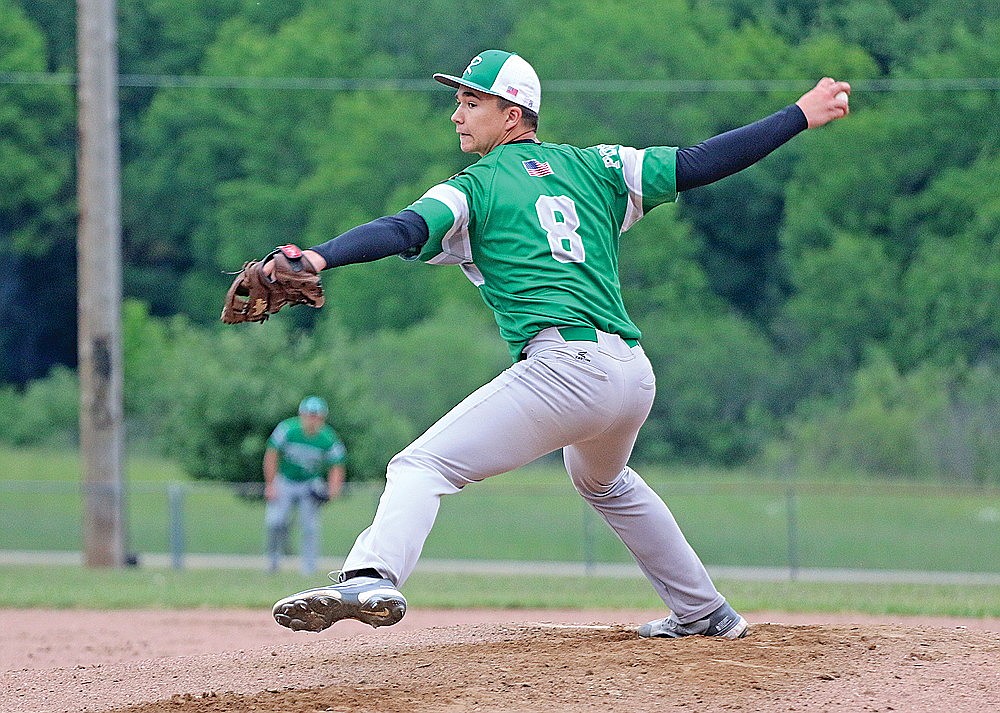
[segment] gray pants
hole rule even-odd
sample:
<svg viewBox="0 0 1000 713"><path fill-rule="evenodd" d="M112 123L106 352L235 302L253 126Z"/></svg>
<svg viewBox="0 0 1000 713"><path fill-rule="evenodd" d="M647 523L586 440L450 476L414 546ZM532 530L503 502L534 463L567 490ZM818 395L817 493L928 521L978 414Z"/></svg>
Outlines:
<svg viewBox="0 0 1000 713"><path fill-rule="evenodd" d="M565 341L555 328L545 329L528 344L526 357L461 402L389 463L386 486L371 526L360 535L344 563L344 570L376 568L399 586L411 575L437 514L441 496L458 492L467 485L523 466L562 447L565 466L577 491L592 505L625 544L654 588L682 623L710 614L724 602L663 500L627 464L639 430L651 408L655 391L654 372L640 345L631 348L619 337L598 332L598 342Z"/></svg>
<svg viewBox="0 0 1000 713"><path fill-rule="evenodd" d="M298 517L302 535L301 559L300 568L303 574L313 574L317 569L318 547L320 529L318 504L310 494L310 481L291 481L279 473L276 477L276 497L266 503L265 514L268 564L270 571L276 571L287 542L293 510L298 505Z"/></svg>

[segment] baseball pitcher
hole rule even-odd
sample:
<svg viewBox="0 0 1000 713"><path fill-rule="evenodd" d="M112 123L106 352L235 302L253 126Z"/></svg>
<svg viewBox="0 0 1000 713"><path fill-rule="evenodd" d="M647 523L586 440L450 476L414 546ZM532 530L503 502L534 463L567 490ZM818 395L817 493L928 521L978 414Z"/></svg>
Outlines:
<svg viewBox="0 0 1000 713"><path fill-rule="evenodd" d="M460 76L437 74L433 78L455 90L456 109L451 117L462 151L482 157L461 173L433 187L402 212L370 222L301 254L305 274L393 255L437 265L457 265L481 293L510 349L513 365L459 404L388 463L386 486L371 526L359 536L334 583L288 596L273 605L275 621L294 630L319 631L346 617L378 627L399 622L407 606L400 589L412 572L438 512L440 498L560 449L572 484L623 541L670 613L637 629L641 637L715 636L732 639L744 636L749 625L719 593L664 502L628 464L634 441L654 402L655 377L640 342L642 334L624 309L618 278L618 244L628 229L656 206L675 200L679 192L716 181L750 166L806 128L817 127L848 114L849 84L826 78L791 105L763 119L688 148L602 145L585 148L541 142L536 134L542 97L539 79L529 63L516 54L491 49L476 56ZM272 285L282 281L265 263L261 284Z"/></svg>

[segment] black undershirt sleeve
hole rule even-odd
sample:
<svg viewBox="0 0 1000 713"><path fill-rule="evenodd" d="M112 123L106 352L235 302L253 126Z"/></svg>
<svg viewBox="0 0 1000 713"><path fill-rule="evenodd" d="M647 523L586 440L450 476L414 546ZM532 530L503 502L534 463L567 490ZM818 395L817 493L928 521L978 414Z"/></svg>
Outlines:
<svg viewBox="0 0 1000 713"><path fill-rule="evenodd" d="M749 167L808 127L806 117L797 105L793 104L765 118L745 126L718 135L692 147L679 149L677 153L676 182L678 192L706 185Z"/></svg>
<svg viewBox="0 0 1000 713"><path fill-rule="evenodd" d="M756 122L713 137L695 146L679 149L677 155L676 180L678 192L712 183L752 165L789 140L807 127L806 117L795 104ZM377 260L388 256L412 254L428 240L429 230L422 216L410 210L404 210L395 215L382 217L349 230L339 236L312 248L324 257L328 268Z"/></svg>
<svg viewBox="0 0 1000 713"><path fill-rule="evenodd" d="M413 211L404 210L395 215L382 217L349 230L339 236L312 248L325 259L328 268L377 260L388 256L411 252L425 243L429 236L428 226L421 216Z"/></svg>

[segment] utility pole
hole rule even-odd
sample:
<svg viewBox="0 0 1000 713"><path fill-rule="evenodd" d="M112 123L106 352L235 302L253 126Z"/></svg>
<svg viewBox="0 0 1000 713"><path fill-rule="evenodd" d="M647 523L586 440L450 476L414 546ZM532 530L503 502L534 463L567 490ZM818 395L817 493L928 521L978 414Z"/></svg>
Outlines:
<svg viewBox="0 0 1000 713"><path fill-rule="evenodd" d="M90 567L119 567L125 565L123 378L121 331L121 239L117 37L116 0L77 0L78 120L77 178L78 182L78 353L80 392L80 436L84 505L84 563Z"/></svg>

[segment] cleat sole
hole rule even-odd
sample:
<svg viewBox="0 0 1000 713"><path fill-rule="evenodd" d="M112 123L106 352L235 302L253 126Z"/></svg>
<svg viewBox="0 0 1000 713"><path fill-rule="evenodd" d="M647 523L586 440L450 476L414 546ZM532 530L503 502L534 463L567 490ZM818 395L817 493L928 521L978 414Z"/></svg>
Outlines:
<svg viewBox="0 0 1000 713"><path fill-rule="evenodd" d="M278 624L295 631L319 632L344 619L355 619L376 628L396 624L404 617L406 609L406 600L398 593L383 595L377 593L367 597L364 602L350 603L328 596L300 597L279 601L272 610L273 617Z"/></svg>

